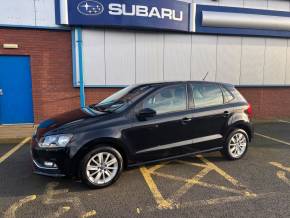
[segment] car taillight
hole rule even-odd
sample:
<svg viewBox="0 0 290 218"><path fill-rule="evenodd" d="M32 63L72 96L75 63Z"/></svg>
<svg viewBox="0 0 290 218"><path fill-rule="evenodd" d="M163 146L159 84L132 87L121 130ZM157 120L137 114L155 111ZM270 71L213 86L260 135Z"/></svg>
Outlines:
<svg viewBox="0 0 290 218"><path fill-rule="evenodd" d="M250 119L253 117L253 112L251 104L248 104L248 107L245 111L248 115Z"/></svg>

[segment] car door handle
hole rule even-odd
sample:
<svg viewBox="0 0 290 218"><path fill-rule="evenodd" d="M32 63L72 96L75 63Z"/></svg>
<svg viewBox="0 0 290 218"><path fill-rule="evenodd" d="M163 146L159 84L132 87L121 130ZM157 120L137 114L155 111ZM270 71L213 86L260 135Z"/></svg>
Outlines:
<svg viewBox="0 0 290 218"><path fill-rule="evenodd" d="M226 117L230 115L230 112L228 111L224 111L224 116Z"/></svg>
<svg viewBox="0 0 290 218"><path fill-rule="evenodd" d="M0 96L4 95L3 90L4 89L0 89Z"/></svg>
<svg viewBox="0 0 290 218"><path fill-rule="evenodd" d="M192 118L186 117L182 119L182 122L185 123L192 121Z"/></svg>

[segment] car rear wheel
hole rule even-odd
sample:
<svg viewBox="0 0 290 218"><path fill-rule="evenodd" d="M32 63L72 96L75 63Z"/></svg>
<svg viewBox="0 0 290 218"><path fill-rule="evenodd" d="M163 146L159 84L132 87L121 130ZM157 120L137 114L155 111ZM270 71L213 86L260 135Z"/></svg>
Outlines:
<svg viewBox="0 0 290 218"><path fill-rule="evenodd" d="M231 160L236 160L240 159L246 154L248 146L249 140L248 134L243 130L241 129L235 129L235 130L231 132L227 138L226 143L222 152L224 156Z"/></svg>
<svg viewBox="0 0 290 218"><path fill-rule="evenodd" d="M88 153L83 159L81 163L81 171L82 179L86 184L92 188L103 188L108 186L114 183L119 177L123 169L123 159L120 153L115 149L111 147L101 147L93 150Z"/></svg>

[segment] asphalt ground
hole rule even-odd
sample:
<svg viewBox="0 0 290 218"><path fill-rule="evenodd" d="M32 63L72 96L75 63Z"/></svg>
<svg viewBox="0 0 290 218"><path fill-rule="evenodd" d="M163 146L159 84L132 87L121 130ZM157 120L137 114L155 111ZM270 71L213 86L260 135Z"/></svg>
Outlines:
<svg viewBox="0 0 290 218"><path fill-rule="evenodd" d="M261 123L255 125L256 135L250 146L247 155L240 161L227 161L217 152L138 168L125 171L113 186L99 190L91 190L78 181L65 178L51 178L32 174L29 147L29 143L16 147L18 143L0 144L0 217L8 218L19 217L23 218L28 217L256 217L290 217L290 122L275 121L271 123Z"/></svg>

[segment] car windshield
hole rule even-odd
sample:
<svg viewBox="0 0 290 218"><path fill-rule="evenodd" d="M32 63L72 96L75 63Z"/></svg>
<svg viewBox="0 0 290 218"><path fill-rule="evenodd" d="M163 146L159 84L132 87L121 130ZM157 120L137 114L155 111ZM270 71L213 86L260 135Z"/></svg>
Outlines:
<svg viewBox="0 0 290 218"><path fill-rule="evenodd" d="M100 102L100 103L93 105L89 106L97 110L103 112L113 112L121 108L126 108L127 105L132 101L137 98L151 87L152 86L146 85L139 86L137 85L131 85L117 92Z"/></svg>

